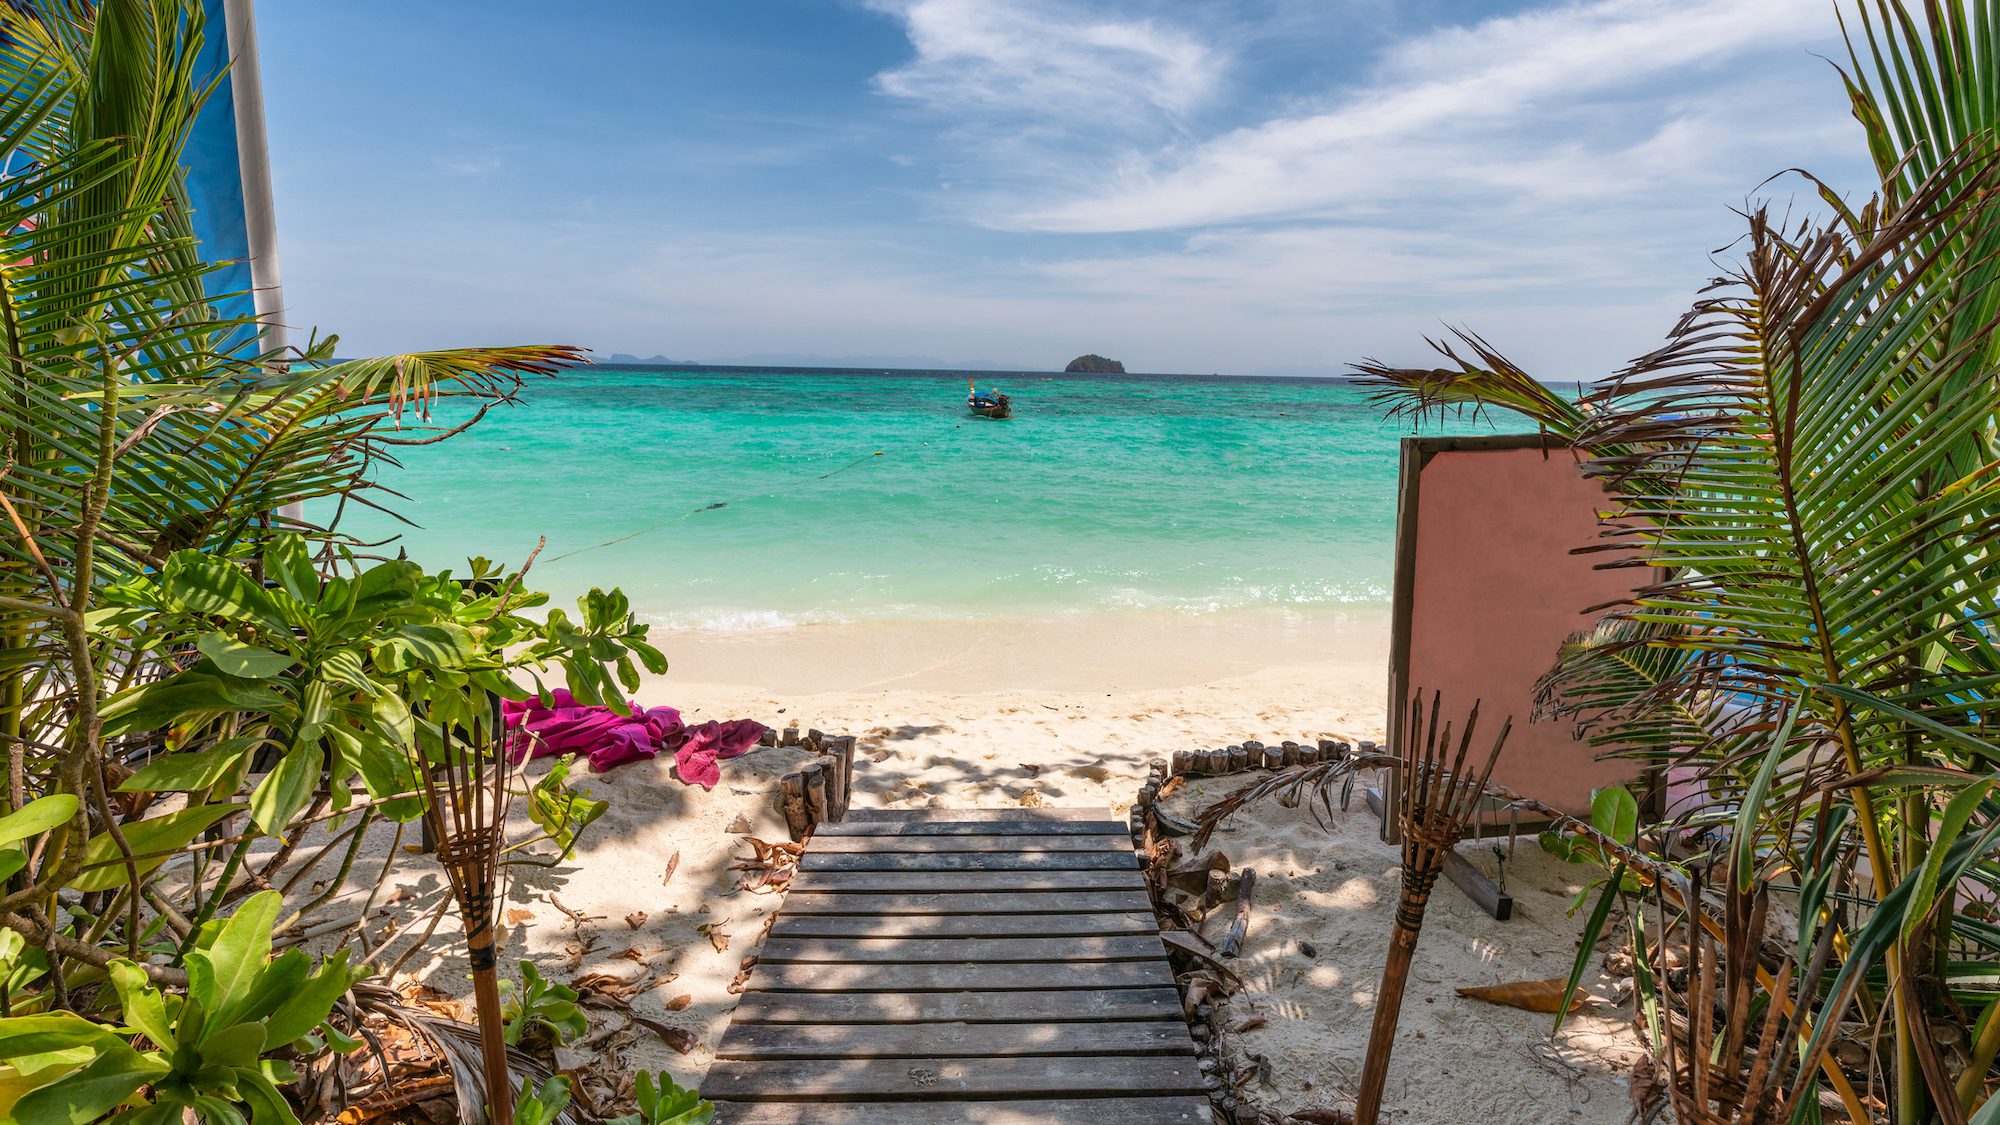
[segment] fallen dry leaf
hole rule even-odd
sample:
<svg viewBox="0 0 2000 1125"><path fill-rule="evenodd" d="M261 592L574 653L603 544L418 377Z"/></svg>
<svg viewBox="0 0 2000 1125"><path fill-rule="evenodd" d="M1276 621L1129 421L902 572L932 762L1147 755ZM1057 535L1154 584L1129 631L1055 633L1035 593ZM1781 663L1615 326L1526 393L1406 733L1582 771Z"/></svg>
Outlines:
<svg viewBox="0 0 2000 1125"><path fill-rule="evenodd" d="M1307 1125L1353 1125L1354 1118L1346 1112L1338 1109L1306 1109L1290 1113L1287 1119L1307 1123Z"/></svg>
<svg viewBox="0 0 2000 1125"><path fill-rule="evenodd" d="M508 925L516 925L530 921L533 917L533 911L522 908L514 908L507 911L505 915L505 920Z"/></svg>
<svg viewBox="0 0 2000 1125"><path fill-rule="evenodd" d="M666 1044L680 1054L686 1054L699 1044L699 1039L695 1034L685 1029L671 1026L642 1017L634 1017L635 1021L658 1034Z"/></svg>
<svg viewBox="0 0 2000 1125"><path fill-rule="evenodd" d="M1268 1018L1259 1016L1245 1020L1230 1030L1235 1034L1239 1034L1263 1028L1268 1026Z"/></svg>
<svg viewBox="0 0 2000 1125"><path fill-rule="evenodd" d="M1458 995L1533 1012L1554 1013L1558 1011L1567 987L1567 978L1546 979L1505 983L1487 986L1464 987L1456 990ZM1573 1012L1582 1006L1588 998L1580 990L1572 1001L1569 1010Z"/></svg>
<svg viewBox="0 0 2000 1125"><path fill-rule="evenodd" d="M681 853L676 849L667 859L661 881L663 886L669 884L679 865Z"/></svg>
<svg viewBox="0 0 2000 1125"><path fill-rule="evenodd" d="M688 1007L692 1002L692 996L687 993L666 1001L666 1008L670 1011L680 1011Z"/></svg>
<svg viewBox="0 0 2000 1125"><path fill-rule="evenodd" d="M646 912L642 911L635 911L624 918L629 927L635 930L643 926L648 916Z"/></svg>
<svg viewBox="0 0 2000 1125"><path fill-rule="evenodd" d="M750 832L752 827L750 822L746 816L740 813L730 822L726 830L729 834L742 834Z"/></svg>
<svg viewBox="0 0 2000 1125"><path fill-rule="evenodd" d="M698 926L698 930L709 939L717 952L725 952L729 946L729 935L717 923L704 923Z"/></svg>

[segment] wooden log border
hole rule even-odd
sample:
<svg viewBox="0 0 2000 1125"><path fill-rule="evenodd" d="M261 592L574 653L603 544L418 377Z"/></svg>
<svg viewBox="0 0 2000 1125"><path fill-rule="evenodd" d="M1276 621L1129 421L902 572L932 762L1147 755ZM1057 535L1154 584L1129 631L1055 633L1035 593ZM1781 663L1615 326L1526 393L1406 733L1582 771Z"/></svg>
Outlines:
<svg viewBox="0 0 2000 1125"><path fill-rule="evenodd" d="M797 746L816 755L780 779L780 809L793 842L805 840L822 824L842 822L850 808L857 740L855 736L829 734L813 728L802 733L796 725L779 730L769 729L761 744L765 746Z"/></svg>

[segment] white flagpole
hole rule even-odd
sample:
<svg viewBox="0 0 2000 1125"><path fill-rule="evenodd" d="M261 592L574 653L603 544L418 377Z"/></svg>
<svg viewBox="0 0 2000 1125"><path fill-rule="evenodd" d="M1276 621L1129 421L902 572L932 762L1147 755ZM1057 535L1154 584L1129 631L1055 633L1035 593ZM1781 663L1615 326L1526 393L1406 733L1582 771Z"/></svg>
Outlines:
<svg viewBox="0 0 2000 1125"><path fill-rule="evenodd" d="M230 68L229 77L235 124L254 307L260 326L259 346L266 351L287 346L275 212L253 0L223 0ZM296 521L303 518L302 504L287 504L278 513L284 519Z"/></svg>

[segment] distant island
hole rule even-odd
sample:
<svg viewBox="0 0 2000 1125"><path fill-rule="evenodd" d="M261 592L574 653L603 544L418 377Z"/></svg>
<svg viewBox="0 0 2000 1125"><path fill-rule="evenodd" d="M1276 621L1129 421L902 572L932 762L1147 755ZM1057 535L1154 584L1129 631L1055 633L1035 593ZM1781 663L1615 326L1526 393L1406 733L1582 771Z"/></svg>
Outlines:
<svg viewBox="0 0 2000 1125"><path fill-rule="evenodd" d="M662 355L655 355L647 359L624 353L613 353L601 361L606 363L657 366L699 366L695 361L671 359Z"/></svg>
<svg viewBox="0 0 2000 1125"><path fill-rule="evenodd" d="M1066 373L1125 373L1124 365L1120 361L1109 359L1092 353L1080 356L1070 362L1064 369Z"/></svg>

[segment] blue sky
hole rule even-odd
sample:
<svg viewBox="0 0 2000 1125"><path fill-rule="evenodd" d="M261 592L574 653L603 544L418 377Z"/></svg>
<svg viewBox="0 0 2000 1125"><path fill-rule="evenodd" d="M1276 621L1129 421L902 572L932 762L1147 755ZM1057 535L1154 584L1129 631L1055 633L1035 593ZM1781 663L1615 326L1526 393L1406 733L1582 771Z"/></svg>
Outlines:
<svg viewBox="0 0 2000 1125"><path fill-rule="evenodd" d="M292 323L340 332L348 355L473 343L566 342L611 352L706 360L773 354L903 355L1048 367L1093 350L1149 371L1335 370L1363 356L1428 365L1422 339L1449 323L1473 327L1544 378L1592 377L1653 346L1742 227L1738 209L1770 174L1801 165L1853 192L1869 184L1862 146L1829 58L1842 57L1832 0L1591 0L1527 4L1426 0L749 0L745 2L279 2L258 9L286 292ZM1809 194L1783 180L1760 190L1783 203Z"/></svg>

